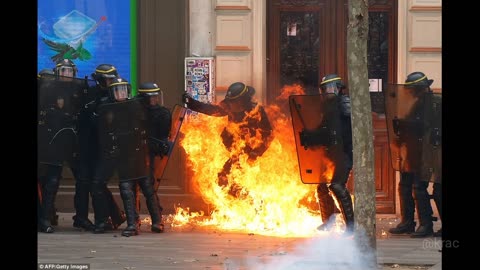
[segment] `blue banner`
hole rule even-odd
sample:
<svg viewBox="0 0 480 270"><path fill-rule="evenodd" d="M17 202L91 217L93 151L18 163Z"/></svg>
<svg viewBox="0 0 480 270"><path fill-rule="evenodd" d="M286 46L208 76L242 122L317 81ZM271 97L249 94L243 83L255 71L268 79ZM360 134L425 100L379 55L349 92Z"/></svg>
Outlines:
<svg viewBox="0 0 480 270"><path fill-rule="evenodd" d="M135 18L131 18L131 0L38 0L38 63L37 67L38 71L47 68L54 68L57 59L70 59L78 66L78 77L90 76L99 64L113 64L117 69L120 76L132 82L136 74L135 67L136 48L132 48L132 35L135 39L135 33L131 33L131 24L136 25Z"/></svg>

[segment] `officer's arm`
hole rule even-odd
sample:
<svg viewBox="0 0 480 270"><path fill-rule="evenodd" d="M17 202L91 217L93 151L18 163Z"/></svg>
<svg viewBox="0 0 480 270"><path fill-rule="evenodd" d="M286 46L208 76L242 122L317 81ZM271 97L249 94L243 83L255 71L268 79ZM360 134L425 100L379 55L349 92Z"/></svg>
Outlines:
<svg viewBox="0 0 480 270"><path fill-rule="evenodd" d="M327 127L325 126L321 126L321 127L311 130L309 130L305 129L300 132L300 144L306 149L313 146L327 146L331 144L331 141L329 132Z"/></svg>
<svg viewBox="0 0 480 270"><path fill-rule="evenodd" d="M223 116L227 115L227 114L223 107L218 105L204 103L196 100L188 94L186 92L182 97L183 102L186 104L188 109L195 111L209 115L216 116Z"/></svg>

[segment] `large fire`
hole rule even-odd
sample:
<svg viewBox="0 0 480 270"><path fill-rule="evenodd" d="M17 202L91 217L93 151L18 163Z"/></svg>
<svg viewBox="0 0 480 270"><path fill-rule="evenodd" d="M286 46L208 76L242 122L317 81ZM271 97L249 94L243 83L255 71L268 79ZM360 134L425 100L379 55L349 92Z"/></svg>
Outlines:
<svg viewBox="0 0 480 270"><path fill-rule="evenodd" d="M253 163L247 161L247 155L239 155L239 167L233 167L229 179L229 184L225 187L218 185L218 174L222 169L225 162L229 157L229 153L223 144L220 135L224 127L235 128L235 124L229 124L226 117L214 117L199 113L188 117L182 126L183 139L179 142L187 154L187 161L193 172L192 178L197 193L201 195L205 202L212 205L214 210L205 219L196 219L201 213L190 213L188 209L178 208L172 224L174 226L195 222L198 225L214 226L219 229L240 231L265 235L289 237L294 236L309 236L315 233L315 229L321 222L315 195L316 185L302 184L300 177L291 118L282 112L288 112L288 96L292 94L304 94L303 89L298 85L284 87L282 94L277 100L278 104L265 107L274 131L274 139L266 152ZM232 196L229 192L232 182L242 188L238 196Z"/></svg>

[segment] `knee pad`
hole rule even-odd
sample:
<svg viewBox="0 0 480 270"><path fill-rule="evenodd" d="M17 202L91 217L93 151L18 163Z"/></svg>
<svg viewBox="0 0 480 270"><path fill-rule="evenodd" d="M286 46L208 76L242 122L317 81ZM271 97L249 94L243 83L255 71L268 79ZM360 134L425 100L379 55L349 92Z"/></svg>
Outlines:
<svg viewBox="0 0 480 270"><path fill-rule="evenodd" d="M92 196L100 194L103 194L105 189L107 188L106 183L106 181L101 180L97 179L94 179L91 184L91 188Z"/></svg>
<svg viewBox="0 0 480 270"><path fill-rule="evenodd" d="M121 181L119 185L120 193L122 197L125 196L129 196L134 194L133 192L133 188L135 183L133 183L129 181Z"/></svg>
<svg viewBox="0 0 480 270"><path fill-rule="evenodd" d="M346 189L346 185L344 184L332 183L329 188L335 195L347 192L349 191Z"/></svg>

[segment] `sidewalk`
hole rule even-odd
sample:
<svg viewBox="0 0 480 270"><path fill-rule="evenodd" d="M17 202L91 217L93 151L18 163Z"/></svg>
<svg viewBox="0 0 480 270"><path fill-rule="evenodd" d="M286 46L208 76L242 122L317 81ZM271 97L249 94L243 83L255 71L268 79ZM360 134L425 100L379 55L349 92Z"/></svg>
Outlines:
<svg viewBox="0 0 480 270"><path fill-rule="evenodd" d="M226 233L204 228L188 226L180 228L173 228L167 222L165 233L160 234L150 233L148 224L141 224L140 235L133 237L121 237L121 231L125 225L118 230L98 235L72 228L72 213L60 213L59 223L54 234L38 233L38 263L89 264L90 270L109 269L229 269L266 269L270 270L313 269L366 269L360 266L360 258L352 244L354 240L322 232L312 238L282 238L243 233ZM392 236L387 233L388 228L395 226L398 221L394 218L378 216L377 221L377 258L379 269L414 269L441 269L441 239L437 238L414 239L407 236ZM439 222L435 222L435 230L441 228Z"/></svg>

